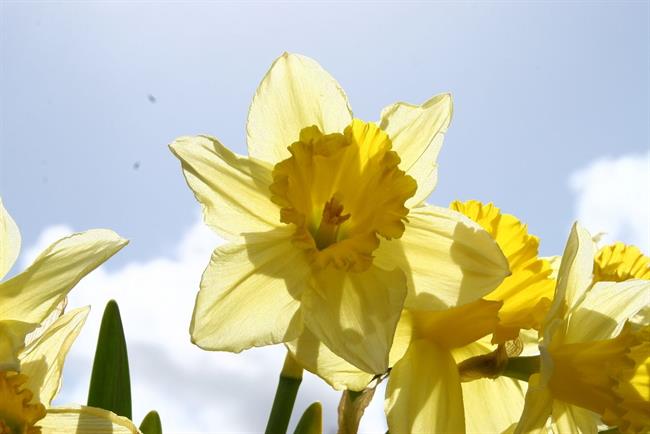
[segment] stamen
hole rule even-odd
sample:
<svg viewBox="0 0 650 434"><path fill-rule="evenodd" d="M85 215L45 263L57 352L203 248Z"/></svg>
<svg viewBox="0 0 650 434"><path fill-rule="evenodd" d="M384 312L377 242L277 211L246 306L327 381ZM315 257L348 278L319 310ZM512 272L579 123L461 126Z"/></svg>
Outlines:
<svg viewBox="0 0 650 434"><path fill-rule="evenodd" d="M317 246L320 251L337 241L339 229L341 224L350 218L350 214L341 215L343 211L343 206L336 197L332 197L328 202L326 202L323 210L322 217L319 227L314 237Z"/></svg>

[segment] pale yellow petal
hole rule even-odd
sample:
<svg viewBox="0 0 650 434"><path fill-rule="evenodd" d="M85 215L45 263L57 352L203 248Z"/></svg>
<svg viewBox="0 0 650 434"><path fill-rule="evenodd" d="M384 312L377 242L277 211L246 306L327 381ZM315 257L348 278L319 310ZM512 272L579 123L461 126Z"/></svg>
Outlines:
<svg viewBox="0 0 650 434"><path fill-rule="evenodd" d="M300 130L315 125L324 133L342 132L352 119L352 115L346 95L336 80L314 60L297 54L284 53L273 64L258 87L249 111L247 125L248 152L251 156L274 164L289 157L288 146L298 139Z"/></svg>
<svg viewBox="0 0 650 434"><path fill-rule="evenodd" d="M205 222L220 235L231 240L244 233L268 231L280 226L280 208L271 202L269 186L272 182L271 167L265 163L237 155L226 148L214 138L203 136L179 138L170 145L170 149L181 162L184 175L188 185L201 205Z"/></svg>
<svg viewBox="0 0 650 434"><path fill-rule="evenodd" d="M382 241L375 253L377 265L384 268L397 266L407 274L409 290L405 306L409 308L435 310L469 303L485 295L498 286L509 273L508 262L496 243L484 229L463 215L445 208L425 206L410 210L405 232L401 238L389 241Z"/></svg>
<svg viewBox="0 0 650 434"><path fill-rule="evenodd" d="M528 390L526 394L524 408L519 422L514 434L547 434L546 424L548 419L552 414L553 400L551 393L547 386L540 383L540 378L539 374L533 374L530 378L528 384Z"/></svg>
<svg viewBox="0 0 650 434"><path fill-rule="evenodd" d="M80 332L90 310L90 306L73 310L60 317L37 339L27 346L20 356L21 362L21 373L26 374L28 378L25 387L34 393L34 399L47 407L49 406L61 387L63 367L66 355Z"/></svg>
<svg viewBox="0 0 650 434"><path fill-rule="evenodd" d="M572 228L563 254L558 274L556 287L551 307L544 321L546 325L557 318L563 318L566 313L581 301L583 296L589 289L591 285L595 250L595 246L589 233L576 222Z"/></svg>
<svg viewBox="0 0 650 434"><path fill-rule="evenodd" d="M15 222L4 207L4 205L0 198L0 279L2 279L12 267L20 252L21 238L19 230Z"/></svg>
<svg viewBox="0 0 650 434"><path fill-rule="evenodd" d="M251 234L235 243L219 247L214 251L210 262L203 275L190 329L193 342L204 349L238 352L251 347L268 345L296 339L302 329L300 306L300 294L308 279L310 269L303 252L291 244L291 228L287 227L272 232Z"/></svg>
<svg viewBox="0 0 650 434"><path fill-rule="evenodd" d="M460 380L456 364L448 350L439 347L429 341L417 340L412 343L405 355L392 369L386 391L386 409L389 432L394 433L461 433L465 431L463 400Z"/></svg>
<svg viewBox="0 0 650 434"><path fill-rule="evenodd" d="M505 431L519 420L523 410L525 393L527 389L527 383L502 376L495 379L485 378L462 383L463 399L464 403L466 427L467 433L500 433ZM453 355L457 362L488 353L495 348L489 344L490 340L486 337L475 343L454 350Z"/></svg>
<svg viewBox="0 0 650 434"><path fill-rule="evenodd" d="M46 417L38 422L37 427L41 427L41 434L68 434L72 433L79 434L139 434L140 432L136 426L128 419L117 415L109 411L92 407L79 406L75 407L48 408Z"/></svg>
<svg viewBox="0 0 650 434"><path fill-rule="evenodd" d="M365 372L354 366L332 352L307 329L305 328L299 338L286 344L287 348L303 368L319 376L334 388L338 390L343 390L347 389L356 391L360 391L367 387L374 375Z"/></svg>
<svg viewBox="0 0 650 434"><path fill-rule="evenodd" d="M27 323L21 321L11 320L0 320L0 371L18 371L20 363L18 356L19 352L24 348L27 335L37 328L39 324Z"/></svg>
<svg viewBox="0 0 650 434"><path fill-rule="evenodd" d="M465 407L466 433L481 433L492 432L496 433L506 431L510 426L518 421L523 409L525 392L525 383L506 377L499 377L495 379L486 378L468 382L462 383L463 397Z"/></svg>
<svg viewBox="0 0 650 434"><path fill-rule="evenodd" d="M594 434L598 433L599 415L590 411L576 406L570 405L556 399L553 404L553 409L552 416L553 422L551 426L554 434L563 434L567 433L576 434Z"/></svg>
<svg viewBox="0 0 650 434"><path fill-rule="evenodd" d="M650 305L650 280L629 280L624 282L597 282L583 300L572 313L568 324L564 341L565 344L608 339L615 337L620 331L627 320L631 318L644 308Z"/></svg>
<svg viewBox="0 0 650 434"><path fill-rule="evenodd" d="M397 324L406 294L406 281L403 273L399 270L387 271L372 265L367 271L356 273L343 271L330 267L314 273L312 286L303 293L302 308L305 326L332 351L350 363L371 374L384 373L388 367L388 356Z"/></svg>
<svg viewBox="0 0 650 434"><path fill-rule="evenodd" d="M410 345L410 344L413 339L414 325L411 313L408 309L404 309L401 313L396 329L391 349L389 355L389 366L394 366L399 360L403 358Z"/></svg>
<svg viewBox="0 0 650 434"><path fill-rule="evenodd" d="M25 340L25 345L27 346L40 337L47 329L50 326L61 316L64 314L68 304L68 297L64 297L63 299L50 313L39 325L36 329L27 336Z"/></svg>
<svg viewBox="0 0 650 434"><path fill-rule="evenodd" d="M553 279L558 279L557 278L562 257L560 256L554 255L556 256L543 257L539 258L546 261L550 264L552 272L551 273L549 277Z"/></svg>
<svg viewBox="0 0 650 434"><path fill-rule="evenodd" d="M502 213L500 209L491 203L484 204L474 199L465 202L453 201L449 208L462 213L482 226L498 244L509 262L511 273L494 291L484 297L488 300L502 301L503 305L499 311L499 324L493 335L493 343L501 343L517 338L521 329L539 329L542 321L549 308L555 287L555 280L548 277L552 272L550 264L538 258L539 238L529 233L526 225L513 215Z"/></svg>
<svg viewBox="0 0 650 434"><path fill-rule="evenodd" d="M387 107L381 113L381 128L387 132L392 142L393 150L397 152L401 159L400 168L416 180L418 187L416 194L407 201L407 206L412 207L424 201L435 188L437 181L437 158L443 143L444 136L450 123L453 110L451 94L442 94L432 98L419 106L406 103L397 103Z"/></svg>
<svg viewBox="0 0 650 434"><path fill-rule="evenodd" d="M95 229L64 238L52 244L23 272L9 280L0 284L0 319L14 319L26 322L40 323L54 310L67 294L82 278L111 257L128 243L111 230Z"/></svg>

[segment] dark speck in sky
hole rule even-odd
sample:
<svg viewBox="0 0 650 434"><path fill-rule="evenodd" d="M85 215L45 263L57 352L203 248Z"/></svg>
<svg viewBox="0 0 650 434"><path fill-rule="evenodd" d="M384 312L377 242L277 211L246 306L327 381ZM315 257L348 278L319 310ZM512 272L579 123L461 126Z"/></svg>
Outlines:
<svg viewBox="0 0 650 434"><path fill-rule="evenodd" d="M140 166L140 162L138 161L137 161L133 163L133 170L138 170Z"/></svg>
<svg viewBox="0 0 650 434"><path fill-rule="evenodd" d="M156 103L157 100L156 97L151 94L148 94L147 97L150 103Z"/></svg>

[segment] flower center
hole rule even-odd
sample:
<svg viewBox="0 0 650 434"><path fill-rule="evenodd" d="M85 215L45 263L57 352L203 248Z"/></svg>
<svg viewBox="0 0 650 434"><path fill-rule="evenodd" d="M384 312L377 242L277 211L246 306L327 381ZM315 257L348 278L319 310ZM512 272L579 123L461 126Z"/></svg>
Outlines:
<svg viewBox="0 0 650 434"><path fill-rule="evenodd" d="M368 268L372 262L372 253L379 245L379 235L386 239L398 238L402 235L408 210L404 205L407 199L414 195L417 187L416 181L397 167L401 159L391 148L391 142L387 134L374 124L355 120L342 133L324 134L315 126L303 129L300 133L299 140L288 147L291 157L276 164L273 171L273 182L270 187L272 201L281 206L280 221L297 226L293 242L304 249L316 267L326 267L331 265L340 269L362 271Z"/></svg>
<svg viewBox="0 0 650 434"><path fill-rule="evenodd" d="M335 243L337 239L339 229L341 224L350 218L350 214L342 215L343 207L337 199L334 197L325 203L320 224L314 236L316 244L319 250L322 250Z"/></svg>
<svg viewBox="0 0 650 434"><path fill-rule="evenodd" d="M34 426L36 422L45 417L46 411L44 406L41 403L29 404L33 397L33 393L22 387L27 380L25 375L12 372L0 371L0 434L35 434L40 433L40 430Z"/></svg>

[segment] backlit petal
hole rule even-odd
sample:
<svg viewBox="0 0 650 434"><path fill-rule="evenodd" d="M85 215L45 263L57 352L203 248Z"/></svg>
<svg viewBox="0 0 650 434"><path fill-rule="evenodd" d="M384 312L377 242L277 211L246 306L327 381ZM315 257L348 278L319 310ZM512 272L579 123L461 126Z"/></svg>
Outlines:
<svg viewBox="0 0 650 434"><path fill-rule="evenodd" d="M463 397L465 408L465 416L468 433L502 432L507 430L512 424L518 422L523 408L525 392L525 383L506 377L499 377L495 379L486 378L462 383Z"/></svg>
<svg viewBox="0 0 650 434"><path fill-rule="evenodd" d="M471 200L466 202L455 201L450 205L451 209L462 213L482 226L495 240L507 258L512 274L505 279L497 288L485 297L488 300L502 301L503 305L499 312L499 325L494 334L493 343L501 343L518 337L520 329L540 328L543 319L551 303L556 282L548 276L553 273L549 262L538 259L539 238L528 233L526 225L513 215L502 213L500 209L491 203L484 204L478 201Z"/></svg>
<svg viewBox="0 0 650 434"><path fill-rule="evenodd" d="M190 330L193 342L204 349L238 352L251 347L268 345L296 339L303 328L299 300L303 284L307 281L310 269L301 250L292 245L290 239L292 232L288 227L265 233L258 233L249 235L237 242L216 248L203 275Z"/></svg>
<svg viewBox="0 0 650 434"><path fill-rule="evenodd" d="M393 144L393 150L399 154L401 160L400 168L417 181L418 187L417 194L406 202L408 207L414 206L424 201L435 188L437 181L437 158L443 142L444 137L451 120L453 108L451 94L442 94L434 97L423 104L418 106L406 103L397 103L382 109L380 127L387 132Z"/></svg>
<svg viewBox="0 0 650 434"><path fill-rule="evenodd" d="M38 327L38 324L12 320L0 320L0 371L19 371L19 363L18 354L24 348L26 340L26 336L31 332Z"/></svg>
<svg viewBox="0 0 650 434"><path fill-rule="evenodd" d="M280 208L271 202L269 187L272 181L271 174L271 167L261 162L234 154L213 138L204 136L179 138L170 145L170 149L181 161L184 175L197 200L201 203L205 222L221 236L232 239L246 232L261 232L271 230L280 225Z"/></svg>
<svg viewBox="0 0 650 434"><path fill-rule="evenodd" d="M463 398L465 411L466 428L468 433L502 433L515 423L519 421L523 408L525 392L527 388L527 383L502 376L495 379L485 378L462 383ZM453 355L457 362L476 356L489 353L494 347L489 344L489 337L467 346L454 350Z"/></svg>
<svg viewBox="0 0 650 434"><path fill-rule="evenodd" d="M403 274L400 270L386 271L372 265L367 271L356 273L342 271L331 267L315 272L312 287L304 293L302 300L303 312L306 327L333 352L364 371L374 374L386 372L388 365L388 356L397 324L406 294L406 282Z"/></svg>
<svg viewBox="0 0 650 434"><path fill-rule="evenodd" d="M557 318L563 318L565 313L581 301L583 296L589 289L592 281L592 277L595 247L592 238L588 232L576 222L572 228L563 254L558 274L556 287L551 307L544 321L546 325Z"/></svg>
<svg viewBox="0 0 650 434"><path fill-rule="evenodd" d="M315 125L324 133L342 132L352 119L352 115L346 95L338 83L315 60L296 54L284 53L273 64L258 87L249 111L247 125L247 135L249 156L274 164L288 157L287 147L298 139L300 131L304 128Z"/></svg>
<svg viewBox="0 0 650 434"><path fill-rule="evenodd" d="M385 268L397 266L407 274L409 290L405 307L420 309L442 309L471 302L485 295L498 286L509 273L508 262L496 243L484 229L463 215L445 208L430 206L425 206L412 209L409 213L405 231L401 238L389 241L382 241L375 253L375 263L379 266Z"/></svg>
<svg viewBox="0 0 650 434"><path fill-rule="evenodd" d="M629 280L621 283L609 282L599 282L589 291L584 299L576 308L571 315L566 332L564 344L570 343L610 339L618 335L627 320L631 318L642 309L650 304L650 280Z"/></svg>
<svg viewBox="0 0 650 434"><path fill-rule="evenodd" d="M465 432L463 401L459 375L455 362L450 352L428 341L418 340L412 343L405 355L392 369L386 392L386 410L389 429L390 433L460 433Z"/></svg>
<svg viewBox="0 0 650 434"><path fill-rule="evenodd" d="M60 389L63 367L66 355L81 329L91 308L86 307L73 310L57 319L41 336L30 344L20 355L21 363L21 372L27 375L28 379L25 387L33 392L35 400L48 407Z"/></svg>
<svg viewBox="0 0 650 434"><path fill-rule="evenodd" d="M26 322L41 323L66 295L83 277L108 259L128 243L111 230L95 229L69 236L53 243L23 272L9 280L0 284L0 319L15 319Z"/></svg>
<svg viewBox="0 0 650 434"><path fill-rule="evenodd" d="M37 427L41 427L41 434L68 434L72 433L79 434L139 434L140 432L136 426L127 418L119 416L109 411L92 407L78 406L80 407L52 408L48 408L46 417L38 422Z"/></svg>
<svg viewBox="0 0 650 434"><path fill-rule="evenodd" d="M21 242L21 238L19 230L15 222L4 207L1 198L0 201L0 280L4 277L11 268L19 254Z"/></svg>
<svg viewBox="0 0 650 434"><path fill-rule="evenodd" d="M305 328L299 338L286 344L287 348L302 367L319 376L334 388L338 390L342 390L347 389L356 391L360 391L367 387L374 375L365 372L354 366L332 352L307 329Z"/></svg>
<svg viewBox="0 0 650 434"><path fill-rule="evenodd" d="M552 412L553 403L553 399L549 389L546 385L540 384L540 378L539 374L535 374L530 377L528 390L526 394L524 408L521 417L514 434L539 434L546 433L546 423Z"/></svg>
<svg viewBox="0 0 650 434"><path fill-rule="evenodd" d="M552 427L553 433L558 434L572 433L579 434L596 434L598 431L598 425L600 417L596 414L583 408L567 404L556 399L553 404L553 422Z"/></svg>

